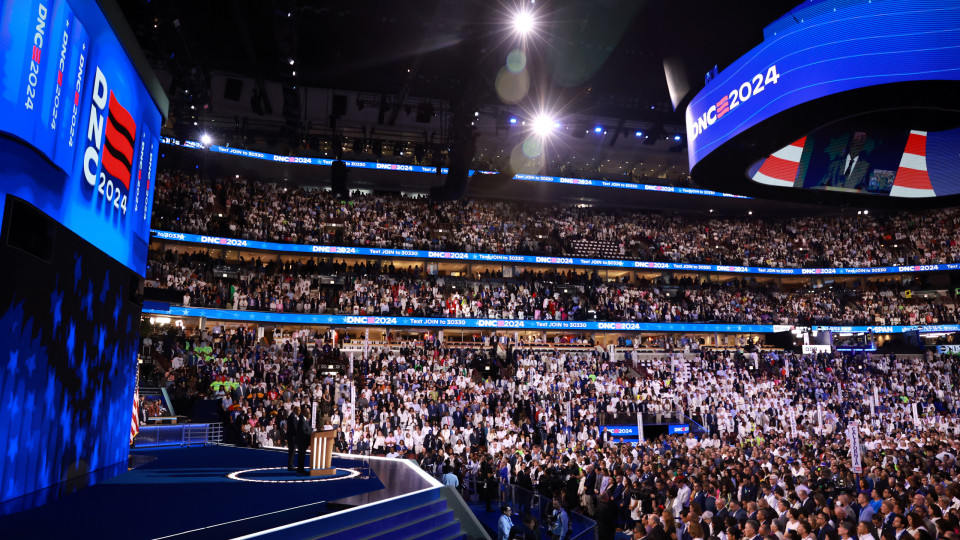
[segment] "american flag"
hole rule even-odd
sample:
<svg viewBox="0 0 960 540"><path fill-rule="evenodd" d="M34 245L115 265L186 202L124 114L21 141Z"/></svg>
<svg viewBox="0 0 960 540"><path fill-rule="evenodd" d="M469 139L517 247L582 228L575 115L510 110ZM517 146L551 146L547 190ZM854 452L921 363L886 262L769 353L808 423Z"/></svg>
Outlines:
<svg viewBox="0 0 960 540"><path fill-rule="evenodd" d="M796 176L797 176L805 142L805 137L775 152L765 160L757 172L753 175L752 179L757 182L769 185L784 187L793 187Z"/></svg>
<svg viewBox="0 0 960 540"><path fill-rule="evenodd" d="M138 393L138 389L135 389L132 411L132 417L130 433L130 444L132 444L136 435L139 433L139 418L138 403L139 399Z"/></svg>
<svg viewBox="0 0 960 540"><path fill-rule="evenodd" d="M932 197L936 195L932 186L927 167L926 151L927 141L927 131L910 131L905 149L889 196L898 197Z"/></svg>

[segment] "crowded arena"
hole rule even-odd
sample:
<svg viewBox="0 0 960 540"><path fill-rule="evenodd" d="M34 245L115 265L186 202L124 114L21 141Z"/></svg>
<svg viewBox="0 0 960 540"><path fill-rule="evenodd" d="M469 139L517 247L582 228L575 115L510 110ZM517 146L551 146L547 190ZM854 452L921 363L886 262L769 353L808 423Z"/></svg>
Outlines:
<svg viewBox="0 0 960 540"><path fill-rule="evenodd" d="M5 261L0 300L0 441L0 528L3 538L466 540L960 540L960 54L960 2L953 0L775 0L723 7L695 2L512 0L498 3L427 0L235 3L84 0L5 0L0 11L0 257Z"/></svg>
<svg viewBox="0 0 960 540"><path fill-rule="evenodd" d="M943 231L955 230L960 222L960 214L954 209L852 216L737 219L608 208L536 207L503 201L475 200L441 203L423 197L385 196L361 196L339 201L331 192L227 178L205 180L196 175L160 172L155 200L154 227L161 230L275 242L517 254L600 256L609 252L611 258L672 262L782 267L862 267L957 262L960 250L956 240L939 234Z"/></svg>

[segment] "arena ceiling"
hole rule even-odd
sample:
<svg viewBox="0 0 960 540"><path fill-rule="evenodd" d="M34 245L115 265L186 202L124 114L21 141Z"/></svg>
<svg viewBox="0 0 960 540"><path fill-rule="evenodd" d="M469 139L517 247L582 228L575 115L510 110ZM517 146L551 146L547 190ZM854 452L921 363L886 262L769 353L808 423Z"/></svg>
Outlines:
<svg viewBox="0 0 960 540"><path fill-rule="evenodd" d="M684 183L688 170L684 140L675 143L676 132L683 129L683 110L674 111L665 75L665 60L681 67L694 95L713 66L722 68L762 41L762 28L797 5L797 0L752 0L727 4L704 0L542 0L521 2L478 0L334 0L321 2L228 0L193 1L181 0L134 0L119 3L141 45L165 85L171 100L171 116L200 122L223 113L221 89L213 83L217 73L237 74L255 81L277 81L285 88L329 88L356 92L348 104L352 114L387 94L398 100L411 97L457 103L467 93L474 108L503 106L495 88L498 69L520 39L509 24L516 10L528 10L536 15L536 31L525 39L531 91L520 105L529 109L552 108L621 127L624 137L619 140L571 138L565 150L549 157L547 162L606 175L630 172L675 183ZM510 153L510 146L488 133L479 140L477 158L495 162ZM655 134L657 144L630 139L641 131ZM327 124L325 113L313 124ZM596 121L586 124L588 135Z"/></svg>
<svg viewBox="0 0 960 540"><path fill-rule="evenodd" d="M508 21L519 3L483 0L359 0L318 2L227 0L200 2L184 0L152 1L139 0L120 3L142 46L156 66L176 73L182 86L216 69L276 80L288 77L291 57L297 61L297 81L305 86L353 89L366 92L409 93L427 97L450 98L463 74L461 45L476 33L491 56L511 40ZM761 28L796 5L798 0L757 0L725 4L704 0L544 0L525 4L536 13L538 29L530 44L542 55L534 78L542 93L586 112L642 120L650 118L650 107L670 106L663 66L664 58L679 57L690 72L701 77L715 65L724 66L761 41ZM578 59L575 66L568 65L572 56Z"/></svg>

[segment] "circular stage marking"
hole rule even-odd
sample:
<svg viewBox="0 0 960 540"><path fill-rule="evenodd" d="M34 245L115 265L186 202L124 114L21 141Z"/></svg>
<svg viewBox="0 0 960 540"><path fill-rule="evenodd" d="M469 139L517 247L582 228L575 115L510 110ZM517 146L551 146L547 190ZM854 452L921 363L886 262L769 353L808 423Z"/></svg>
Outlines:
<svg viewBox="0 0 960 540"><path fill-rule="evenodd" d="M236 471L228 474L227 477L233 480L258 483L272 483L276 484L289 483L311 483L331 481L353 478L359 476L360 472L352 469L339 468L335 468L335 474L316 478L296 476L288 480L284 479L268 479L246 478L242 476L267 471L280 471L287 472L286 467L273 467L271 468L259 468Z"/></svg>

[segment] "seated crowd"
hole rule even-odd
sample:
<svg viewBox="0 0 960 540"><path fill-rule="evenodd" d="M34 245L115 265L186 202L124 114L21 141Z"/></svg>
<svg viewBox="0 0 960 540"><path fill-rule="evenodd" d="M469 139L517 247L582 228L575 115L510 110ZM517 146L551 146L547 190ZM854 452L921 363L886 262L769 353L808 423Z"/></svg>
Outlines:
<svg viewBox="0 0 960 540"><path fill-rule="evenodd" d="M322 336L303 331L287 339L258 341L248 329L208 335L206 341L172 330L154 340L163 356L174 361L166 377L171 393L221 399L233 442L274 447L286 444L285 419L294 405L309 411L317 404L316 425L340 426L339 448L353 452L416 458L424 468L490 505L510 502L522 513L529 499L506 487L512 485L555 499L556 510L535 516L557 537L568 539L569 510L595 518L600 538L645 538L649 540L738 539L793 540L905 540L956 539L960 528L960 471L956 460L960 430L960 363L952 356L830 355L803 356L779 352L710 352L617 362L595 348L536 348L527 343L507 344L499 350L449 345L434 338L356 354L352 375L319 377L314 370L319 358L336 358L344 336ZM636 413L686 415L704 430L695 436L659 436L635 446L614 437L600 425L634 423ZM863 472L853 474L847 430L858 424Z"/></svg>
<svg viewBox="0 0 960 540"><path fill-rule="evenodd" d="M496 253L564 255L591 257L614 251L616 258L653 261L777 267L861 267L942 263L960 261L960 243L945 232L960 227L960 211L949 209L892 213L888 215L813 216L792 218L734 218L669 215L648 211L536 205L478 199L441 203L422 197L380 194L356 194L348 201L340 201L329 191L233 178L209 180L177 171L164 171L158 174L153 214L154 229L276 242L363 247L379 247ZM591 248L583 248L583 241L590 241Z"/></svg>
<svg viewBox="0 0 960 540"><path fill-rule="evenodd" d="M929 300L904 298L898 293L912 285L900 283L877 285L878 291L847 290L838 288L786 291L745 279L735 279L724 282L696 282L690 278L653 282L645 280L604 282L596 271L568 269L547 272L526 270L507 280L498 274L484 273L468 278L425 275L415 263L405 268L362 263L350 266L345 263L286 262L251 260L229 266L238 273L236 278L222 278L222 264L209 259L205 252L152 254L147 277L149 285L170 290L186 305L240 310L329 314L507 319L626 321L639 322L716 322L746 324L859 324L876 325L958 323L955 299L943 297ZM330 278L342 278L342 284L327 284Z"/></svg>

